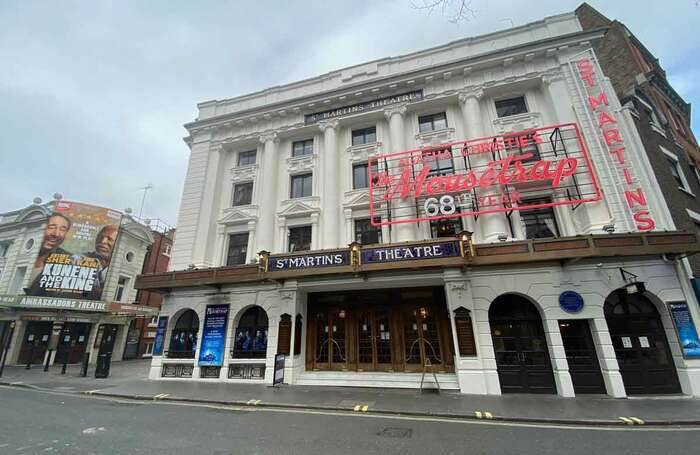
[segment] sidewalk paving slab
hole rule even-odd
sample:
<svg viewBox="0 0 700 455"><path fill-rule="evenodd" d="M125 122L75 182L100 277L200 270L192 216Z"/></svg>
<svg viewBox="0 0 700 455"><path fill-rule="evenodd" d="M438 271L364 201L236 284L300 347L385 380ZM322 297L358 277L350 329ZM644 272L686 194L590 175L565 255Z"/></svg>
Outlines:
<svg viewBox="0 0 700 455"><path fill-rule="evenodd" d="M461 418L489 418L511 421L594 425L627 424L620 417L650 425L700 425L700 399L681 396L619 399L599 395L568 398L551 395L508 395L496 396L466 395L453 391L437 393L433 390L423 392L409 389L392 389L281 385L273 388L267 385L196 381L147 380L148 363L142 360L115 363L109 379L79 378L79 368L70 366L66 375L60 375L60 368L54 367L45 373L41 367L29 370L18 367L6 368L0 384L15 385L73 393L87 393L120 398L270 407L297 408L347 412L353 411L374 413Z"/></svg>

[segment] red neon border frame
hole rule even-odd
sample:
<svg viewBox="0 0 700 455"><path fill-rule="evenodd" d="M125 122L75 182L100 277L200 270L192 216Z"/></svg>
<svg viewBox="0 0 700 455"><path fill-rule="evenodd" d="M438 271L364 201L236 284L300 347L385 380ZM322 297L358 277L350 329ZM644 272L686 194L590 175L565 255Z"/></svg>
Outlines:
<svg viewBox="0 0 700 455"><path fill-rule="evenodd" d="M520 207L500 208L466 212L462 212L458 214L433 216L434 217L421 217L375 223L375 212L371 171L373 162L392 157L420 152L435 147L426 147L368 157L368 172L370 207L370 222L372 226L379 227L386 225L413 223L470 216L494 213L503 213L509 211L518 211L567 205L595 202L602 200L602 193L595 170L592 164L588 150L577 123L563 123L537 128L524 130L519 132L527 132L546 130L552 130L564 127L573 127L576 133L576 137L579 143L585 164L590 174L595 191L595 196L587 198L553 202ZM456 141L439 145L441 147L451 147L457 144L465 144L505 136L496 134L495 136L485 136L464 141ZM518 135L519 131L506 134L509 136ZM391 199L387 203L391 203Z"/></svg>

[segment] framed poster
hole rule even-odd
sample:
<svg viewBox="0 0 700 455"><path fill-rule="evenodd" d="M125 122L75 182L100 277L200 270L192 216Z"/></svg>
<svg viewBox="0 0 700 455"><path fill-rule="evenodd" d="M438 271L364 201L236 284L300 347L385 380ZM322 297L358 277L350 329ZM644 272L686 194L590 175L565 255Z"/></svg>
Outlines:
<svg viewBox="0 0 700 455"><path fill-rule="evenodd" d="M205 316L202 339L198 364L201 366L221 366L223 363L224 352L226 337L226 330L229 308L228 304L207 305L205 312Z"/></svg>
<svg viewBox="0 0 700 455"><path fill-rule="evenodd" d="M157 328L155 338L152 356L159 356L163 353L165 334L167 326L168 320L168 316L160 316L158 320Z"/></svg>
<svg viewBox="0 0 700 455"><path fill-rule="evenodd" d="M668 305L680 344L684 358L700 358L700 340L689 310L687 302L669 302Z"/></svg>

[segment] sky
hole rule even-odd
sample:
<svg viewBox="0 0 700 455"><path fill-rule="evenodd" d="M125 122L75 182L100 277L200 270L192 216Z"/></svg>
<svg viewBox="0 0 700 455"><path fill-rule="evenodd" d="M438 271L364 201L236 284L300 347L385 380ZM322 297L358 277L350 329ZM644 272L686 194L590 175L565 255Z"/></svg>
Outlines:
<svg viewBox="0 0 700 455"><path fill-rule="evenodd" d="M37 196L48 202L59 191L66 200L81 201L120 210L131 208L134 214L175 225L190 150L181 139L188 134L182 125L196 119L198 102L229 98L383 57L400 55L467 37L480 35L576 9L580 1L558 0L471 0L471 13L457 23L451 21L455 10L431 11L415 8L423 0L221 1L60 1L2 0L0 8L0 213L24 208ZM700 104L700 41L696 32L700 22L700 0L624 0L592 1L588 2L608 17L622 21L660 60L673 86L696 110ZM698 112L693 112L692 125L697 136L700 131ZM152 185L142 206L143 186Z"/></svg>

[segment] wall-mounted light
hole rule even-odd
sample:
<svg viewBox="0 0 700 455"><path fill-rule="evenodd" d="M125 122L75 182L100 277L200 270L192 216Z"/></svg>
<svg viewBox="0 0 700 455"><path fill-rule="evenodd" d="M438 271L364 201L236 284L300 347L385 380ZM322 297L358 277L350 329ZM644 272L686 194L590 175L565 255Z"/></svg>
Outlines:
<svg viewBox="0 0 700 455"><path fill-rule="evenodd" d="M259 271L263 272L267 272L268 270L269 255L270 253L269 252L265 250L261 250L258 254L258 267Z"/></svg>
<svg viewBox="0 0 700 455"><path fill-rule="evenodd" d="M472 239L473 233L470 231L463 230L456 234L456 236L459 242L461 257L471 257L475 256L475 251Z"/></svg>
<svg viewBox="0 0 700 455"><path fill-rule="evenodd" d="M358 241L354 241L348 245L350 254L350 262L351 266L356 268L361 265L361 245Z"/></svg>

